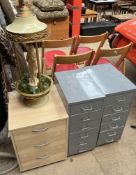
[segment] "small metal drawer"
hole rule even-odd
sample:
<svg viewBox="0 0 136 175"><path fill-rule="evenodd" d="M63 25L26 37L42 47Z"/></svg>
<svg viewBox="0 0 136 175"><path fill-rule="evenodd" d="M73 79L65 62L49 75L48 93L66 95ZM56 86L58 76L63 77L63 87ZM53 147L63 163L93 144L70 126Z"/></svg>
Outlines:
<svg viewBox="0 0 136 175"><path fill-rule="evenodd" d="M121 130L120 133L112 131L114 132L110 134L109 130L108 132L100 133L97 143L97 146L105 144L111 143L121 138L121 132L122 134ZM121 129L122 131L122 128Z"/></svg>
<svg viewBox="0 0 136 175"><path fill-rule="evenodd" d="M105 131L112 130L113 129L117 129L123 126L125 126L126 120L117 120L119 121L115 121L108 123L103 123L101 124L101 128L100 132Z"/></svg>
<svg viewBox="0 0 136 175"><path fill-rule="evenodd" d="M117 113L125 111L129 111L130 105L131 104L126 103L124 104L118 104L111 106L104 107L103 115L105 116L110 114Z"/></svg>
<svg viewBox="0 0 136 175"><path fill-rule="evenodd" d="M100 119L98 120L92 120L84 122L78 123L75 125L70 125L69 127L69 131L72 132L76 132L81 131L81 132L86 130L87 131L94 128L99 128L100 126Z"/></svg>
<svg viewBox="0 0 136 175"><path fill-rule="evenodd" d="M77 145L76 142L76 141L72 143L71 144L71 145L68 150L68 154L69 156L72 155L82 153L90 150L94 148L95 146L95 144L93 148L91 148L89 144L85 143L81 145Z"/></svg>
<svg viewBox="0 0 136 175"><path fill-rule="evenodd" d="M125 120L125 122L128 116L129 112L130 111L126 111L118 113L117 113L104 116L102 119L102 123L106 123L107 121L107 123L121 120Z"/></svg>
<svg viewBox="0 0 136 175"><path fill-rule="evenodd" d="M83 139L89 139L96 134L98 135L99 128L94 128L96 129L83 130L85 131L71 132L69 135L69 142L70 140Z"/></svg>
<svg viewBox="0 0 136 175"><path fill-rule="evenodd" d="M103 104L103 100L98 100L100 101L93 101L87 102L80 104L74 105L70 107L70 115L78 114L88 112L97 111L101 109Z"/></svg>
<svg viewBox="0 0 136 175"><path fill-rule="evenodd" d="M106 99L104 101L104 106L106 106L118 104L131 103L131 102L133 98L133 93L131 92L127 93L125 93L112 96L106 97Z"/></svg>
<svg viewBox="0 0 136 175"><path fill-rule="evenodd" d="M85 137L79 138L75 140L70 140L69 143L69 150L68 148L69 152L69 156L70 155L81 153L86 151L91 150L94 148L95 148L98 135L98 132L95 132L95 129L93 133L92 131L89 135L89 137Z"/></svg>
<svg viewBox="0 0 136 175"><path fill-rule="evenodd" d="M102 114L102 111L100 110L96 111L93 111L80 114L74 115L72 115L69 119L69 121L70 125L77 124L77 123L81 123L82 122L83 123L88 122L92 120L100 119Z"/></svg>

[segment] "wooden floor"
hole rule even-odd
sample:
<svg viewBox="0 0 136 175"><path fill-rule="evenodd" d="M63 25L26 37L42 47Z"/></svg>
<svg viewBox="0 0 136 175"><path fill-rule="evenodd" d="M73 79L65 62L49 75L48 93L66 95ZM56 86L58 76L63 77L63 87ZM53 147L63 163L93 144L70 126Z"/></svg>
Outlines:
<svg viewBox="0 0 136 175"><path fill-rule="evenodd" d="M134 129L130 128L130 125L135 123L136 125L136 99L133 105L126 125L121 139L117 142L116 142L106 145L101 146L96 148L92 151L80 154L80 155L73 156L68 158L67 160L63 161L57 163L42 167L22 173L22 174L23 175L136 175L136 129ZM131 80L136 84L136 66L132 65L129 61L127 64L127 77ZM16 169L8 174L9 175L17 175L21 174L18 167ZM2 147L6 150L8 148Z"/></svg>

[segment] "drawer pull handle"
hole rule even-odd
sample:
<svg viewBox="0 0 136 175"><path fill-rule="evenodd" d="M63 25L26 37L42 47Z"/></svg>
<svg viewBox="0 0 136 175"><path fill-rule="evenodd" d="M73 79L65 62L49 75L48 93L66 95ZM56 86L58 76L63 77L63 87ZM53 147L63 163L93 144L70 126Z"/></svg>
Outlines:
<svg viewBox="0 0 136 175"><path fill-rule="evenodd" d="M121 119L120 116L116 118L112 118L112 121L116 121Z"/></svg>
<svg viewBox="0 0 136 175"><path fill-rule="evenodd" d="M85 143L79 143L80 147L81 146L87 145L86 141Z"/></svg>
<svg viewBox="0 0 136 175"><path fill-rule="evenodd" d="M88 138L88 134L84 135L86 136L81 136L81 140L82 139Z"/></svg>
<svg viewBox="0 0 136 175"><path fill-rule="evenodd" d="M34 145L34 147L41 147L46 146L50 143L46 142L45 143L37 145Z"/></svg>
<svg viewBox="0 0 136 175"><path fill-rule="evenodd" d="M108 139L104 140L108 143L110 143L114 141L113 137L111 140L106 140Z"/></svg>
<svg viewBox="0 0 136 175"><path fill-rule="evenodd" d="M50 156L44 155L46 156L40 156L35 159L46 159Z"/></svg>
<svg viewBox="0 0 136 175"><path fill-rule="evenodd" d="M90 127L85 127L87 128L82 128L81 131L84 131L88 129Z"/></svg>
<svg viewBox="0 0 136 175"><path fill-rule="evenodd" d="M113 108L114 113L115 112L119 112L123 110L123 108L121 106L120 109L117 109Z"/></svg>
<svg viewBox="0 0 136 175"><path fill-rule="evenodd" d="M88 118L86 119L82 119L83 122L90 121L92 119Z"/></svg>
<svg viewBox="0 0 136 175"><path fill-rule="evenodd" d="M109 137L114 136L116 136L116 132L115 132L112 134L108 133L108 135Z"/></svg>
<svg viewBox="0 0 136 175"><path fill-rule="evenodd" d="M87 149L83 149L85 150L79 150L79 154L80 153L87 151Z"/></svg>
<svg viewBox="0 0 136 175"><path fill-rule="evenodd" d="M110 126L111 129L117 129L119 126L117 124L114 126Z"/></svg>
<svg viewBox="0 0 136 175"><path fill-rule="evenodd" d="M91 105L90 108L81 107L81 108L84 112L93 110L93 107Z"/></svg>
<svg viewBox="0 0 136 175"><path fill-rule="evenodd" d="M126 100L126 98L122 99L117 99L118 102L125 102Z"/></svg>
<svg viewBox="0 0 136 175"><path fill-rule="evenodd" d="M35 129L31 131L36 133L37 132L43 132L48 130L47 126L46 128L36 129Z"/></svg>

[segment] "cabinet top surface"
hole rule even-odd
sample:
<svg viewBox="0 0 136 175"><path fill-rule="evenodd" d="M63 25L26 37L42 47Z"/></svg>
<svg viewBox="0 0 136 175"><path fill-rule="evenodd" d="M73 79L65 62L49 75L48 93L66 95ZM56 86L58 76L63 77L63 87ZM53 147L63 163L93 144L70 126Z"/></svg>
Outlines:
<svg viewBox="0 0 136 175"><path fill-rule="evenodd" d="M20 97L20 96L16 91L12 92L9 93L9 109L8 126L10 131L13 130L17 129L31 126L44 123L58 120L65 119L68 117L64 106L59 95L55 86L54 84L50 92L47 96L45 103L38 107L33 107L27 106L25 105Z"/></svg>
<svg viewBox="0 0 136 175"><path fill-rule="evenodd" d="M90 77L89 73L83 68L84 69L79 69L72 71L67 71L55 73L56 78L65 96L68 103L71 104L78 103L86 101L95 100L106 97L105 96L104 93L103 93L93 79L91 78Z"/></svg>
<svg viewBox="0 0 136 175"><path fill-rule="evenodd" d="M80 69L72 71L59 72L55 74L55 75L60 86L69 104L70 103L79 102L84 100L95 99L103 97L105 97L105 95L110 95L114 94L127 92L136 90L136 86L121 73L112 66L113 65L108 64L104 64L102 65L90 66Z"/></svg>

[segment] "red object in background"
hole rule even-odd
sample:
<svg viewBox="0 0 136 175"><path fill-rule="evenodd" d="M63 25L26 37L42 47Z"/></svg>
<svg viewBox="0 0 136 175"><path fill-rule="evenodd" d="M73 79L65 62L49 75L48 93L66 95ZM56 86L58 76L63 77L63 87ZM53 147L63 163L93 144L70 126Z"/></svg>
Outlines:
<svg viewBox="0 0 136 175"><path fill-rule="evenodd" d="M121 36L120 37L119 41L117 43L116 47L120 47L126 45L131 42L133 43L133 45L128 54L127 57L132 63L136 64L136 18L129 20L118 25L115 29L116 32L120 33Z"/></svg>
<svg viewBox="0 0 136 175"><path fill-rule="evenodd" d="M80 33L80 26L81 12L82 0L67 0L67 9L69 10L70 20L70 35L73 36L78 36Z"/></svg>

